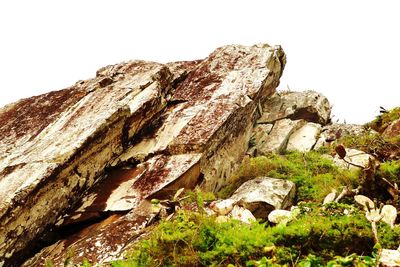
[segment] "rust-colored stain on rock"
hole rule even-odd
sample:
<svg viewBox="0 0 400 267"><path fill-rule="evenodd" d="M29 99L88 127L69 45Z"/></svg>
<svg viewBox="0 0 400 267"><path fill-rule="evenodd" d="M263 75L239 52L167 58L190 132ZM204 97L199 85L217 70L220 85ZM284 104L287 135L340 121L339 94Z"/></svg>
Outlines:
<svg viewBox="0 0 400 267"><path fill-rule="evenodd" d="M29 135L31 139L35 138L42 130L58 118L59 114L76 103L88 93L86 91L78 88L73 87L66 89L52 92L29 98L23 99L15 103L9 105L0 110L0 134L1 135L4 143L4 138L10 139L10 142L15 142L15 140L25 135Z"/></svg>

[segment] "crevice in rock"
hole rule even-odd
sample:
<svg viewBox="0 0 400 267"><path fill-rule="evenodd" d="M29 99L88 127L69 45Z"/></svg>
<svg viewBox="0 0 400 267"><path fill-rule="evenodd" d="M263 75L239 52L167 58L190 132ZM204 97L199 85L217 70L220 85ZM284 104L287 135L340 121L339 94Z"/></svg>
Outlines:
<svg viewBox="0 0 400 267"><path fill-rule="evenodd" d="M79 221L74 222L54 228L53 232L56 238L53 238L52 245L60 240L68 239L72 238L81 231L93 225L101 222L113 215L117 215L121 216L126 214L130 212L130 210L126 210L122 211L99 211L91 213L87 218Z"/></svg>
<svg viewBox="0 0 400 267"><path fill-rule="evenodd" d="M173 106L183 103L187 103L188 101L189 100L181 99L172 99L168 101L167 106Z"/></svg>
<svg viewBox="0 0 400 267"><path fill-rule="evenodd" d="M295 120L303 119L309 122L312 122L320 124L325 124L318 115L318 113L309 109L310 108L298 108L300 109L296 109L294 113L287 116L288 119Z"/></svg>
<svg viewBox="0 0 400 267"><path fill-rule="evenodd" d="M104 221L113 215L120 216L127 214L130 210L125 211L106 211L93 213L92 216L84 220L78 222L60 226L58 227L50 227L44 231L42 235L35 239L30 242L27 247L30 248L13 255L6 264L6 266L15 267L20 266L27 260L33 257L45 248L53 245L60 241L66 242L66 245L71 244L75 241L79 239L79 233L88 229L92 226L100 223Z"/></svg>

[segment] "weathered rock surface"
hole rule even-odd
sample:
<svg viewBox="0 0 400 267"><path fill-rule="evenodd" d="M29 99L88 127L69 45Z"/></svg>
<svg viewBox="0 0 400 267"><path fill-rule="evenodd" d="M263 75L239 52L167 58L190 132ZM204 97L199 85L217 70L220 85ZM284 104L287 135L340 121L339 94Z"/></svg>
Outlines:
<svg viewBox="0 0 400 267"><path fill-rule="evenodd" d="M126 246L131 241L138 237L149 222L154 218L155 214L152 212L151 205L147 200L141 203L136 208L126 215L114 214L99 222L91 225L63 239L52 245L45 248L39 253L24 263L23 266L44 266L44 262L51 260L55 266L64 266L63 263L68 255L68 251L74 251L71 260L71 264L81 264L84 257L93 263L100 262L105 262L117 259L121 257L121 252Z"/></svg>
<svg viewBox="0 0 400 267"><path fill-rule="evenodd" d="M258 155L257 154L259 149L265 147L269 141L268 140L268 136L273 128L273 124L258 124L254 127L252 136L250 140L249 149L248 154L254 156Z"/></svg>
<svg viewBox="0 0 400 267"><path fill-rule="evenodd" d="M322 127L321 125L314 123L307 123L291 135L289 139L288 144L286 149L289 150L297 150L303 152L307 152L313 149L313 148L316 143Z"/></svg>
<svg viewBox="0 0 400 267"><path fill-rule="evenodd" d="M258 108L274 91L278 84L285 62L284 54L280 48L261 45L249 47L235 45L219 48L204 61L169 63L165 65L150 62L136 61L106 67L98 71L95 79L81 82L68 89L21 101L3 108L0 112L0 134L8 137L0 140L1 153L0 160L0 193L4 197L0 205L0 261L10 265L25 257L21 253L30 251L26 248L45 230L51 228L62 230L70 226L88 224L93 221L100 220L97 224L91 225L45 249L25 266L44 265L43 257L53 260L56 266L62 265L68 250L74 250L76 254L75 262L80 262L83 257L99 263L115 258L153 215L148 209L143 208L149 198L166 196L183 186L190 188L203 181L204 188L213 189L221 187L245 154L255 120L259 118ZM88 189L87 194L76 204ZM106 168L114 168L110 173Z"/></svg>
<svg viewBox="0 0 400 267"><path fill-rule="evenodd" d="M260 132L259 135L262 138L258 138L264 142L256 143L257 155L261 155L269 153L274 152L280 153L286 150L289 139L291 135L305 124L305 120L297 120L284 119L276 121L271 131L266 136L262 136Z"/></svg>
<svg viewBox="0 0 400 267"><path fill-rule="evenodd" d="M0 193L2 197L0 207L0 262L22 258L21 251L40 233L55 222L60 213L74 203L79 195L92 186L102 173L109 160L121 153L128 140L141 130L166 104L165 98L170 89L169 82L171 74L164 65L135 61L101 68L94 79L77 83L71 88L19 101L4 108L0 114L0 135L5 137L0 139L1 154L0 169Z"/></svg>
<svg viewBox="0 0 400 267"><path fill-rule="evenodd" d="M330 122L331 107L326 97L319 93L312 91L306 91L302 92L285 92L277 93L267 100L261 108L262 115L254 128L252 136L253 145L248 152L249 155L262 155L273 152L280 153L286 150L298 150L304 152L313 149L316 144L323 126Z"/></svg>
<svg viewBox="0 0 400 267"><path fill-rule="evenodd" d="M208 189L218 189L230 175L232 168L231 164L239 161L247 147L254 121L259 115L257 111L257 102L262 102L273 93L282 70L282 63L278 60L283 60L281 52L272 48L260 47L247 48L234 46L220 49L213 53L188 75L187 79L178 85L172 99L176 104L167 109L163 116L161 125L138 143L131 147L112 164L119 165L131 161L141 161L154 154L165 153L173 154L205 152L201 161L202 171ZM218 177L223 179L216 179L212 177Z"/></svg>
<svg viewBox="0 0 400 267"><path fill-rule="evenodd" d="M400 266L400 251L398 250L396 250L382 249L379 255L379 260L380 266L387 267L391 267Z"/></svg>
<svg viewBox="0 0 400 267"><path fill-rule="evenodd" d="M306 91L302 92L281 92L276 94L263 104L263 114L258 123L270 123L285 118L295 120L303 119L310 122L318 123L323 125L327 124L330 120L331 107L327 98L321 94L314 91Z"/></svg>
<svg viewBox="0 0 400 267"><path fill-rule="evenodd" d="M248 181L241 185L229 199L235 203L251 211L256 218L261 218L266 219L269 213L270 212L275 209L284 209L292 205L295 194L296 188L294 183L287 180L264 177L259 177Z"/></svg>

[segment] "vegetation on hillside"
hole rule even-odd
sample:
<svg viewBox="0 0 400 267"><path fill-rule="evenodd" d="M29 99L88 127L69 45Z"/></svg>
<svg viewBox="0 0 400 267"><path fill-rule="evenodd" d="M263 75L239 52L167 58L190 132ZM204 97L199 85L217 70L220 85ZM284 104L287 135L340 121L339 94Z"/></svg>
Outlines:
<svg viewBox="0 0 400 267"><path fill-rule="evenodd" d="M179 211L174 219L170 221L162 221L152 232L149 238L140 241L127 256L126 260L116 261L111 265L115 267L141 266L353 266L376 266L373 237L370 224L360 210L353 205L333 203L323 208L321 204L311 203L305 203L300 206L301 212L297 219L285 225L274 226L259 222L249 225L233 219L227 222L219 223L212 217L200 212L192 211ZM400 227L392 229L387 225L381 222L378 226L381 247L396 249L400 238ZM341 265L337 262L346 263Z"/></svg>
<svg viewBox="0 0 400 267"><path fill-rule="evenodd" d="M136 242L123 259L110 264L114 267L149 266L252 266L256 267L277 266L378 266L379 248L394 249L399 248L400 226L392 226L379 220L376 223L377 236L374 236L374 225L366 216L366 211L356 204L352 196L345 196L338 202L322 204L325 196L333 191L340 192L343 188L362 190L365 185L365 170L347 170L336 167L325 155L332 153L329 149L305 153L290 151L281 155L271 154L265 156L246 159L242 164L228 185L215 194L198 190L186 192L185 196L176 201L177 209L173 216L165 217L142 238ZM216 216L207 214L205 206L212 200L228 198L244 182L259 176L287 179L295 183L297 188L296 199L298 215L285 224L274 224L261 220L248 224L232 219L222 222L218 221ZM396 195L386 193L388 188L378 182L386 180L391 185L400 183L400 159L391 155L400 151L399 138L385 139L380 135L390 123L400 117L400 108L381 115L367 126L379 133L356 136L346 136L337 141L348 147L360 149L377 156L382 162L372 174L380 191L372 192L364 191L377 205L392 204L398 209L400 204ZM86 260L82 266L91 266Z"/></svg>
<svg viewBox="0 0 400 267"><path fill-rule="evenodd" d="M380 111L383 112L378 116L371 122L366 124L366 126L378 132L379 133L383 133L389 125L393 122L398 119L400 119L400 107L397 107L393 109L388 111L384 110Z"/></svg>
<svg viewBox="0 0 400 267"><path fill-rule="evenodd" d="M374 130L375 132L368 131L361 135L348 135L341 138L337 143L341 143L348 147L358 149L366 152L376 157L381 161L400 159L400 136L389 137L382 135L389 125L400 118L400 106L389 111L386 111L380 115L373 121L364 125L365 128Z"/></svg>
<svg viewBox="0 0 400 267"><path fill-rule="evenodd" d="M323 153L314 151L303 153L296 151L289 151L282 155L271 154L246 160L240 167L237 173L234 175L230 184L217 193L218 197L223 198L227 198L243 183L248 180L261 176L266 176L274 178L288 179L294 182L297 188L297 201L320 201L329 193L334 189L340 189L341 186L348 186L356 188L358 185L359 170L343 170L332 164L330 160L322 156Z"/></svg>
<svg viewBox="0 0 400 267"><path fill-rule="evenodd" d="M227 197L242 183L257 176L268 176L292 180L298 187L298 206L301 212L297 218L286 225L274 225L259 221L249 225L233 220L221 223L217 222L213 216L208 216L200 209L179 211L173 220L161 222L152 232L149 238L139 241L128 255L126 260L114 262L112 266L260 266L376 266L377 259L374 250L374 240L370 222L366 218L363 211L355 205L353 198L346 198L340 203L333 203L323 206L322 201L325 195L333 189L339 189L344 186L359 187L360 172L339 169L331 164L320 152L301 153L297 152L289 152L284 155L272 155L250 159L243 164L235 176L235 182L216 195ZM400 238L400 227L391 228L386 223L378 222L379 246L389 249L397 249ZM400 164L397 160L382 164L379 174L398 179ZM202 192L192 193L192 201L199 203L198 199L204 199Z"/></svg>

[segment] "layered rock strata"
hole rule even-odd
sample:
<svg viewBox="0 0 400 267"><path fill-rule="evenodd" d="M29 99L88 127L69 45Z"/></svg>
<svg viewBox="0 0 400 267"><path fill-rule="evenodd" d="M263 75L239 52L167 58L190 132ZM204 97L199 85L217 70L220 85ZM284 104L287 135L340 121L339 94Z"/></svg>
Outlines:
<svg viewBox="0 0 400 267"><path fill-rule="evenodd" d="M136 61L106 67L98 71L95 79L79 82L71 88L21 101L7 106L0 111L0 133L5 137L0 142L2 150L0 166L0 193L4 197L0 204L0 262L12 266L22 259L28 245L34 243L41 234L49 229L62 229L84 223L89 224L89 229L81 227L70 236L45 249L34 258L27 262L26 266L44 265L44 259L52 260L56 266L61 265L71 250L75 251L74 263L80 262L84 256L91 261L99 263L116 258L150 220L154 214L147 207L147 199L169 195L180 187L191 188L200 182L205 188L214 190L222 186L246 151L254 123L261 115L260 108L277 87L285 62L285 56L280 48L263 45L251 46L228 46L217 49L206 60L191 62L177 62L164 65L150 62Z"/></svg>
<svg viewBox="0 0 400 267"><path fill-rule="evenodd" d="M107 67L98 71L95 79L80 82L67 89L23 100L5 107L0 111L0 134L5 137L0 140L2 151L0 166L0 193L2 197L0 205L0 262L17 261L23 257L23 251L37 236L54 223L59 215L74 204L85 191L92 186L103 173L105 167L111 159L122 153L128 141L148 123L166 106L166 97L170 89L169 81L171 74L165 66L155 63L136 61Z"/></svg>

